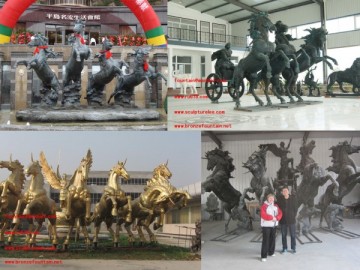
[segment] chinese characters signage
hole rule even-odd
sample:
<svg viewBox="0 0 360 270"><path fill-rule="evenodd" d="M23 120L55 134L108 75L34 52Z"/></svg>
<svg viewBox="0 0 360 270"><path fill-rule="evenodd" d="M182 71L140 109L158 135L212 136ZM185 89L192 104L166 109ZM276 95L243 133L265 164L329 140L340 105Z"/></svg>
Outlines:
<svg viewBox="0 0 360 270"><path fill-rule="evenodd" d="M74 14L76 15L71 14L67 14L51 13L47 13L46 16L47 19L58 20L78 20L78 19L90 21L91 20L100 21L101 19L101 15L96 14L88 15L82 15Z"/></svg>

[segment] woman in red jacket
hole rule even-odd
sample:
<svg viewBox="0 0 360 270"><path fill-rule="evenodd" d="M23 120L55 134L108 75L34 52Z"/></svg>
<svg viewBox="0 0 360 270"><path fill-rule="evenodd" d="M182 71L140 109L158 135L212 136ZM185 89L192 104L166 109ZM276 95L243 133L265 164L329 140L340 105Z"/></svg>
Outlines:
<svg viewBox="0 0 360 270"><path fill-rule="evenodd" d="M261 255L261 261L265 262L268 254L270 256L275 256L274 251L275 253L275 240L276 226L278 225L278 221L282 218L282 212L278 205L274 204L275 199L273 194L268 194L267 199L264 203L261 208L261 223L263 238L262 242Z"/></svg>

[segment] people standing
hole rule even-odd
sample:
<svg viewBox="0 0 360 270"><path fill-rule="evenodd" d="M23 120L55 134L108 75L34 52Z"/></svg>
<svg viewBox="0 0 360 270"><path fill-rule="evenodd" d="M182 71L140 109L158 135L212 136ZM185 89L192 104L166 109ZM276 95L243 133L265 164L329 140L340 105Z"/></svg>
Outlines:
<svg viewBox="0 0 360 270"><path fill-rule="evenodd" d="M287 186L282 188L281 193L277 201L279 206L282 210L283 214L280 222L282 237L282 254L286 254L288 250L287 241L287 234L288 230L290 231L291 243L291 249L292 253L296 254L296 240L295 236L296 232L295 229L297 209L297 200L295 194L291 195Z"/></svg>
<svg viewBox="0 0 360 270"><path fill-rule="evenodd" d="M261 251L261 261L265 262L268 255L271 256L275 256L274 251L275 253L275 248L276 226L278 225L278 221L282 218L282 212L278 205L274 204L275 198L273 194L267 194L267 200L263 204L261 208L261 224L263 237Z"/></svg>

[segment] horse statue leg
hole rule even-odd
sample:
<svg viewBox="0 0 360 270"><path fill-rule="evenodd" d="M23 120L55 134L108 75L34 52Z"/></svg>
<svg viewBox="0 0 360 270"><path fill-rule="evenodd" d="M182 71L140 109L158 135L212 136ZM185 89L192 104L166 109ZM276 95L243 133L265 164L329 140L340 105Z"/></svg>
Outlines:
<svg viewBox="0 0 360 270"><path fill-rule="evenodd" d="M128 201L127 203L128 207L128 211L126 215L126 222L131 222L132 220L132 209L131 200L131 196L127 196L127 201Z"/></svg>
<svg viewBox="0 0 360 270"><path fill-rule="evenodd" d="M37 224L36 228L35 229L32 233L31 238L29 242L30 246L34 246L36 243L36 237L38 233L41 228L43 223L45 220L45 218L36 218Z"/></svg>
<svg viewBox="0 0 360 270"><path fill-rule="evenodd" d="M69 224L70 224L68 232L65 240L63 245L64 249L64 250L68 250L68 248L70 241L70 237L72 233L75 223L75 218L71 217L70 221L69 219Z"/></svg>
<svg viewBox="0 0 360 270"><path fill-rule="evenodd" d="M258 102L261 107L262 105L263 107L264 103L256 94L254 90L255 90L257 79L257 73L253 73L248 77L247 78L250 82L250 86L249 91L253 96L255 98L256 102ZM268 70L267 73L266 77L269 78L268 75Z"/></svg>
<svg viewBox="0 0 360 270"><path fill-rule="evenodd" d="M83 218L79 218L79 221L81 229L85 239L85 243L87 247L91 244L91 243L87 229L86 224L85 218L81 217Z"/></svg>
<svg viewBox="0 0 360 270"><path fill-rule="evenodd" d="M151 244L152 243L157 243L157 240L155 235L148 226L144 226L144 227L147 232L149 236Z"/></svg>
<svg viewBox="0 0 360 270"><path fill-rule="evenodd" d="M12 229L10 234L8 238L8 242L10 246L12 242L16 231L18 227L20 224L20 220L19 216L21 212L22 207L25 202L23 199L19 199L17 203L17 205L16 209L14 213L14 217L12 222L14 225L13 229Z"/></svg>
<svg viewBox="0 0 360 270"><path fill-rule="evenodd" d="M271 79L272 87L272 91L277 98L281 101L281 104L286 104L286 102L284 98L280 96L277 90L278 89L280 88L280 78L279 74L275 74Z"/></svg>

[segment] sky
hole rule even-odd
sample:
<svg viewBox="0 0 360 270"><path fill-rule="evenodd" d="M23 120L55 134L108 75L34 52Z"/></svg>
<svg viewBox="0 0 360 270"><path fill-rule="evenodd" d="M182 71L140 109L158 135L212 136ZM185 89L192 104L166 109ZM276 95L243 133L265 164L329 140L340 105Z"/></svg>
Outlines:
<svg viewBox="0 0 360 270"><path fill-rule="evenodd" d="M38 160L41 150L45 153L49 165L56 169L57 165L60 164L60 173L72 174L79 165L81 160L86 154L88 149L92 149L93 163L91 170L103 170L108 171L119 161L127 159L126 166L127 171L151 171L160 164L168 162L168 167L173 174L171 181L174 186L178 188L201 181L201 143L200 132L179 132L157 131L152 132L132 131L97 131L61 132L17 131L13 132L7 131L0 131L0 160L9 160L11 153L13 160L18 159L26 168L30 163L32 153L34 158ZM0 168L0 182L6 179L10 173L6 168Z"/></svg>

